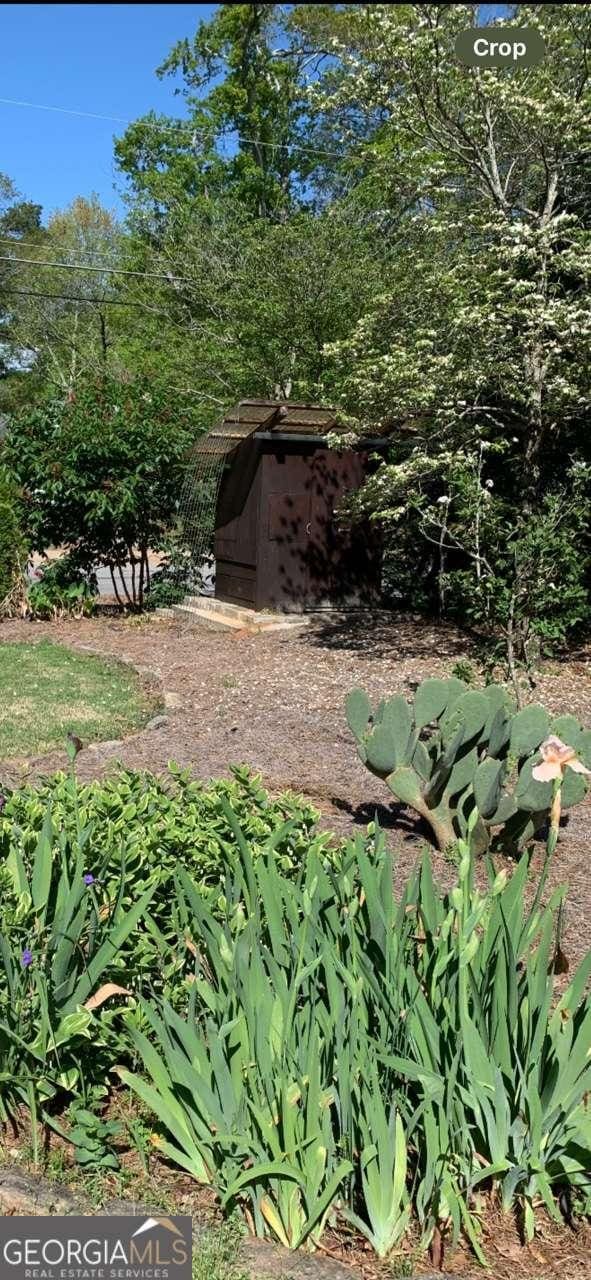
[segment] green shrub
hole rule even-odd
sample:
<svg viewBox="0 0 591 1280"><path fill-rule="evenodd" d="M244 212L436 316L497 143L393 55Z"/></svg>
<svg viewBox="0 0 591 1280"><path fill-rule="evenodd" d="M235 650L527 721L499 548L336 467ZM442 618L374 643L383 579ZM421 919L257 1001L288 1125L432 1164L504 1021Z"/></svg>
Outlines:
<svg viewBox="0 0 591 1280"><path fill-rule="evenodd" d="M55 619L70 614L76 617L88 616L92 613L98 589L95 575L81 568L72 556L66 555L53 561L49 561L37 571L36 580L28 587L27 598L28 608L33 617L42 619L51 618Z"/></svg>
<svg viewBox="0 0 591 1280"><path fill-rule="evenodd" d="M192 777L190 772L171 763L165 776L120 768L110 778L73 785L69 774L58 773L39 786L27 785L6 794L4 808L0 815L0 839L15 838L24 851L30 853L38 837L50 801L55 827L73 839L79 823L86 831L85 843L87 870L102 865L106 891L110 891L110 876L117 876L120 856L123 850L128 883L145 888L165 882L180 863L199 881L202 892L213 894L223 907L223 881L228 851L236 840L223 803L230 804L256 856L271 838L279 865L289 874L296 874L311 848L327 852L332 837L315 829L319 814L306 800L288 791L272 799L261 785L261 779L242 766L232 767L230 779L220 779L205 783ZM165 897L162 908L162 920L170 926L169 902ZM153 910L158 913L158 894Z"/></svg>
<svg viewBox="0 0 591 1280"><path fill-rule="evenodd" d="M107 782L78 783L74 775L58 774L39 788L29 786L4 795L0 803L0 1119L6 1117L18 1100L30 1099L43 1106L69 1092L103 1082L112 1062L131 1058L130 1039L120 1033L121 990L94 1013L82 1006L99 984L112 983L133 996L144 986L185 1007L186 973L192 958L186 944L183 915L171 900L171 872L186 865L218 915L225 910L223 879L235 836L225 808L228 801L240 815L256 855L276 858L287 875L294 876L310 850L324 855L330 838L314 833L316 811L289 792L272 801L247 769L234 769L234 778L205 785L192 780L187 772L171 767L168 780L122 770ZM141 1027L145 1021L131 1001L131 1018Z"/></svg>
<svg viewBox="0 0 591 1280"><path fill-rule="evenodd" d="M163 555L157 568L152 572L145 598L144 606L146 610L154 610L158 608L167 608L182 601L187 593L197 592L199 588L196 579L195 568L189 551L179 542L177 537L173 535L163 541Z"/></svg>
<svg viewBox="0 0 591 1280"><path fill-rule="evenodd" d="M470 689L457 676L446 679L425 679L416 691L412 705L401 695L383 700L374 711L364 690L354 689L346 699L347 721L357 743L359 757L372 772L383 779L396 799L416 810L431 828L439 848L444 850L467 833L470 816L478 810L471 836L474 852L484 852L492 841L513 854L546 823L552 799L552 783L537 781L531 775L541 743L552 734L577 750L584 764L591 765L591 730L584 730L573 715L552 718L540 704L531 704L514 713L503 685L490 684L482 689ZM582 801L589 788L583 775L567 770L562 789L562 810Z"/></svg>
<svg viewBox="0 0 591 1280"><path fill-rule="evenodd" d="M149 590L146 594L144 607L148 612L161 608L169 608L183 601L187 593L187 589L185 585L163 573L156 571L153 575Z"/></svg>
<svg viewBox="0 0 591 1280"><path fill-rule="evenodd" d="M64 401L63 397L46 400L13 415L2 449L15 476L29 495L25 510L28 534L34 547L41 552L52 546L75 546L81 561L88 566L102 564L112 571L122 603L141 611L148 580L148 548L160 549L175 517L186 466L186 449L195 441L190 410L178 403L171 407L169 388L152 377L147 391L143 378L135 381L97 378L78 381L75 395ZM125 569L130 563L135 568L131 583Z"/></svg>
<svg viewBox="0 0 591 1280"><path fill-rule="evenodd" d="M528 1237L534 1230L534 1206L540 1202L557 1218L556 1191L584 1192L591 1158L590 1061L591 995L583 993L591 970L591 952L556 1005L550 954L556 911L565 893L559 889L544 909L539 905L548 866L529 910L525 906L530 857L524 855L511 879L490 866L487 892L476 891L468 842L462 841L457 885L447 894L433 884L428 853L396 906L392 893L392 861L380 838L348 843L337 871L312 852L293 881L272 858L253 858L230 810L227 819L235 829L235 851L229 852L225 911L219 920L182 868L176 878L179 910L194 941L194 969L186 1015L180 1016L168 1002L144 1002L145 1030L129 1023L129 1034L148 1077L123 1069L120 1075L157 1115L164 1130L159 1149L198 1181L216 1187L226 1208L241 1206L259 1234L271 1234L290 1247L317 1242L327 1221L339 1207L385 1255L403 1236L412 1206L428 1243L436 1228L456 1239L463 1228L482 1259L475 1194L481 1186L499 1194L505 1211L523 1210Z"/></svg>
<svg viewBox="0 0 591 1280"><path fill-rule="evenodd" d="M311 849L323 856L329 851L330 836L315 831L318 812L296 795L285 793L272 800L261 786L259 779L244 768L235 768L231 780L219 779L208 784L192 779L189 772L170 764L167 777L120 769L110 779L83 784L62 773L54 776L41 786L28 785L6 795L0 818L0 864L17 855L30 864L50 804L52 815L53 859L59 864L66 849L75 847L78 830L84 831L85 871L94 875L106 900L111 902L120 891L122 907L130 906L140 892L153 892L149 917L125 946L122 966L127 966L126 986L146 980L153 990L166 991L175 1002L189 958L181 928L170 902L170 877L179 864L186 867L218 913L225 909L224 878L228 855L235 841L225 813L224 802L228 802L238 816L256 857L271 845L276 859L287 875L295 875ZM9 883L5 888L4 912L8 911L12 890ZM124 884L120 887L121 859L125 867Z"/></svg>
<svg viewBox="0 0 591 1280"><path fill-rule="evenodd" d="M0 466L0 614L9 607L9 599L23 574L26 560L26 548L21 528L19 514L19 505L15 488L4 470Z"/></svg>
<svg viewBox="0 0 591 1280"><path fill-rule="evenodd" d="M24 851L20 840L2 839L0 939L0 1118L5 1121L20 1100L28 1102L35 1118L38 1109L61 1091L73 1091L80 1082L85 1041L94 1040L93 1053L96 1061L101 1038L94 1026L93 1008L99 1008L107 997L121 993L121 952L153 896L153 887L129 901L125 894L125 859L121 851L117 876L112 868L113 893L106 895L101 884L102 866L97 867L94 877L86 868L85 832L80 828L74 841L54 828L51 811L47 806L39 838Z"/></svg>

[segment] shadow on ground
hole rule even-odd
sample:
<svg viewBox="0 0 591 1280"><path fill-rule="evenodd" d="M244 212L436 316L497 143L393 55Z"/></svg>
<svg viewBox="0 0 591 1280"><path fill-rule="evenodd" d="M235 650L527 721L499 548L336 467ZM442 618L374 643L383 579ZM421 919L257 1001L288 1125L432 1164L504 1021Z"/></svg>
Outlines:
<svg viewBox="0 0 591 1280"><path fill-rule="evenodd" d="M440 658L465 658L469 643L466 634L447 624L415 617L381 612L377 614L354 613L317 621L306 631L301 634L301 643L326 650L344 650L374 659L393 658L397 660L429 658L436 652Z"/></svg>
<svg viewBox="0 0 591 1280"><path fill-rule="evenodd" d="M353 825L365 828L370 823L377 822L380 828L385 831L395 830L405 838L432 843L432 837L429 827L424 821L402 805L395 803L389 805L367 802L355 804L341 797L336 796L331 799L332 807L339 812L346 814Z"/></svg>

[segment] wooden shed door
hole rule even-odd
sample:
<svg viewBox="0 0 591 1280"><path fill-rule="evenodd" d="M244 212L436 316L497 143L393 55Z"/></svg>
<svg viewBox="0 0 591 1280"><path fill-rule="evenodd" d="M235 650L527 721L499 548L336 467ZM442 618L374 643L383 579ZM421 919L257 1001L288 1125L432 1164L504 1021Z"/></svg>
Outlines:
<svg viewBox="0 0 591 1280"><path fill-rule="evenodd" d="M310 457L287 453L281 462L281 455L266 455L262 499L262 521L257 590L260 607L273 607L283 609L300 609L306 604L309 593L309 550L313 515L312 510L313 497Z"/></svg>
<svg viewBox="0 0 591 1280"><path fill-rule="evenodd" d="M332 605L364 603L374 593L379 562L358 532L350 533L343 529L334 514L341 495L359 485L363 477L363 460L354 453L339 454L317 448L303 454L286 449L284 456L271 453L265 455L261 493L261 531L257 569L257 607L299 611L305 608L320 608Z"/></svg>
<svg viewBox="0 0 591 1280"><path fill-rule="evenodd" d="M297 494L273 493L269 495L268 519L269 523L269 531L268 535L270 541L280 541L287 546L301 545L306 543L310 533L310 524L311 504L310 495L306 493Z"/></svg>

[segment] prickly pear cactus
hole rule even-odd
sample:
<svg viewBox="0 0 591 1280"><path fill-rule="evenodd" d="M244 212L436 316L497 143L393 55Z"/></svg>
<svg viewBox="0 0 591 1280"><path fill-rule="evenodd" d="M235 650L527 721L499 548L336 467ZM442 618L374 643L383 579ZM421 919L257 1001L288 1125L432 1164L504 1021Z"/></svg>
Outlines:
<svg viewBox="0 0 591 1280"><path fill-rule="evenodd" d="M480 816L470 839L475 852L484 852L492 842L510 853L535 834L547 817L552 797L552 784L535 781L532 776L541 742L552 733L576 749L584 763L591 767L591 730L585 730L572 715L552 719L540 704L532 704L515 713L503 686L491 684L480 690L469 689L460 679L426 679L418 688L412 704L399 695L381 702L374 711L364 690L354 688L346 700L346 717L362 760L373 773L384 780L395 798L417 811L430 825L437 845L443 850L467 833L468 819L475 806ZM567 769L562 787L562 810L580 802L588 790L584 776Z"/></svg>

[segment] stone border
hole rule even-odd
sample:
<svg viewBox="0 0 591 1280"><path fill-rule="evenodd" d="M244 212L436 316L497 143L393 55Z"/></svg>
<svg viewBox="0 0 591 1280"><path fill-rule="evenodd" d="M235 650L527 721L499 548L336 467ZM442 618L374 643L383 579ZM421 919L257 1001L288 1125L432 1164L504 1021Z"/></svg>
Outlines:
<svg viewBox="0 0 591 1280"><path fill-rule="evenodd" d="M84 745L84 749L96 751L104 750L113 751L147 731L157 730L166 727L169 722L169 716L165 712L179 710L182 706L182 699L175 691L164 688L160 672L144 665L137 665L133 659L125 655L109 655L93 646L80 644L72 646L74 650L115 662L132 669L149 691L157 692L161 707L156 709L154 715L141 727L123 738L114 740L100 739Z"/></svg>
<svg viewBox="0 0 591 1280"><path fill-rule="evenodd" d="M92 1217L113 1216L157 1216L171 1212L170 1208L160 1207L156 1201L150 1205L115 1198L107 1202L98 1210L93 1209L84 1198L54 1184L41 1175L36 1176L25 1172L15 1164L0 1165L0 1216L61 1216L80 1215ZM251 1280L363 1280L363 1274L357 1267L351 1267L328 1256L320 1250L314 1253L290 1250L280 1245L246 1236L238 1247L237 1264ZM208 1220L193 1214L193 1236L195 1245L216 1227ZM442 1273L424 1273L415 1276L413 1280L442 1280ZM444 1272L445 1280L462 1280L461 1277ZM387 1271L385 1263L384 1275L393 1274Z"/></svg>
<svg viewBox="0 0 591 1280"><path fill-rule="evenodd" d="M114 1199L104 1204L99 1211L93 1210L83 1198L51 1183L43 1177L23 1172L17 1165L0 1165L0 1215L5 1216L68 1216L77 1214L87 1216L154 1216L171 1210L159 1208L157 1202L149 1206L137 1202ZM293 1252L278 1245L250 1238L244 1238L238 1249L237 1265L253 1280L354 1280L361 1280L361 1273L358 1269L349 1267L319 1252L315 1254ZM210 1221L193 1216L194 1243L213 1229ZM441 1280L441 1278L424 1276L420 1280Z"/></svg>

